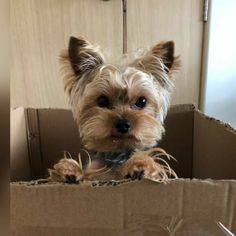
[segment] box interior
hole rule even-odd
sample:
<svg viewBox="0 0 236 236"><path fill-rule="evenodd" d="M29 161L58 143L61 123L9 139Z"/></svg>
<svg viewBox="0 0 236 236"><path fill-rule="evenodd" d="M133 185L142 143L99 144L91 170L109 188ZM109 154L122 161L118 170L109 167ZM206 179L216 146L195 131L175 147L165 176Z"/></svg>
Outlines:
<svg viewBox="0 0 236 236"><path fill-rule="evenodd" d="M172 161L170 163L171 167L176 171L179 177L184 178L196 178L203 179L207 178L218 179L236 179L236 131L227 124L205 115L195 109L193 105L177 105L170 108L165 123L166 132L162 140L158 146L163 148L170 154L176 158L178 162ZM70 152L72 156L76 157L80 151L81 145L75 121L74 121L70 110L56 109L48 109L16 108L11 111L11 181L25 181L47 177L47 169L52 167L63 155L64 150Z"/></svg>

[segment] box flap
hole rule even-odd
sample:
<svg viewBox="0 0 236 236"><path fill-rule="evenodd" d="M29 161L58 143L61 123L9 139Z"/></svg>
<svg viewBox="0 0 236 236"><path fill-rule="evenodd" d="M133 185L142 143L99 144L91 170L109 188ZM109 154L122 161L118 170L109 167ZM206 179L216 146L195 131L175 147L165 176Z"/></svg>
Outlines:
<svg viewBox="0 0 236 236"><path fill-rule="evenodd" d="M53 166L57 161L63 157L64 151L68 151L73 157L77 157L81 147L79 135L78 128L73 118L71 110L56 109L52 110L46 109L38 109L39 115L40 131L41 143L41 148L43 159L44 169L44 173L47 173L47 169Z"/></svg>
<svg viewBox="0 0 236 236"><path fill-rule="evenodd" d="M19 108L11 110L10 121L11 128L10 131L10 139L11 161L11 180L15 180L19 179L23 180L27 180L31 178L30 163L29 157L28 154L28 149L26 125L25 117L24 112L24 108Z"/></svg>
<svg viewBox="0 0 236 236"><path fill-rule="evenodd" d="M226 179L236 179L236 130L235 130L227 124L213 118L205 115L198 111L195 111L194 116L194 166L193 174L195 178L201 178Z"/></svg>
<svg viewBox="0 0 236 236"><path fill-rule="evenodd" d="M174 105L169 109L167 117L165 121L165 126L166 132L158 146L165 149L169 154L173 155L177 162L173 161L169 162L171 167L174 169L179 177L188 178L192 177L192 169L193 147L193 140L194 114L195 106L188 104L183 104L181 105Z"/></svg>
<svg viewBox="0 0 236 236"><path fill-rule="evenodd" d="M31 163L32 163L31 167L33 174L32 179L41 178L47 176L47 169L53 166L57 161L63 157L64 151L68 151L72 156L76 157L81 149L79 135L77 127L73 119L72 114L70 110L58 109L27 109L28 131L28 135L30 154Z"/></svg>
<svg viewBox="0 0 236 236"><path fill-rule="evenodd" d="M40 235L58 235L74 235L156 235L160 236L171 235L215 235L223 235L215 223L220 221L227 227L234 232L236 232L236 181L184 180L172 180L169 184L158 184L147 180L131 182L126 184L117 185L116 187L111 186L103 187L93 187L88 184L76 185L54 184L30 185L15 183L11 184L11 217L12 233L17 233L17 235L29 235L33 232L40 232Z"/></svg>

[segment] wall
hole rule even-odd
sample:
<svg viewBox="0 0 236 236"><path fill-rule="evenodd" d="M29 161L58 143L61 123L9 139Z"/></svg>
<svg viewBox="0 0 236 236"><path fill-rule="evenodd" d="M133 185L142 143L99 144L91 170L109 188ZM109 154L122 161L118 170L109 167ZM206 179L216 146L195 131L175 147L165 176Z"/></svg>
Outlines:
<svg viewBox="0 0 236 236"><path fill-rule="evenodd" d="M236 0L230 0L225 1L219 0L212 0L211 5L211 14L209 38L208 58L206 78L205 89L203 96L205 96L203 108L204 112L209 115L230 123L236 128L236 13Z"/></svg>
<svg viewBox="0 0 236 236"><path fill-rule="evenodd" d="M160 41L169 40L174 40L176 45L176 54L181 56L182 68L175 81L175 88L172 98L171 104L192 103L198 107L201 64L202 42L203 25L202 16L203 0L128 0L124 1L120 0L103 1L99 0L11 0L11 40L12 50L11 73L11 107L17 107L21 106L26 107L43 108L47 107L56 108L68 108L68 100L63 90L62 75L58 61L60 50L67 48L69 36L83 36L93 43L100 45L103 49L108 50L114 60L120 60L123 51L128 52L142 48L147 48L154 45Z"/></svg>

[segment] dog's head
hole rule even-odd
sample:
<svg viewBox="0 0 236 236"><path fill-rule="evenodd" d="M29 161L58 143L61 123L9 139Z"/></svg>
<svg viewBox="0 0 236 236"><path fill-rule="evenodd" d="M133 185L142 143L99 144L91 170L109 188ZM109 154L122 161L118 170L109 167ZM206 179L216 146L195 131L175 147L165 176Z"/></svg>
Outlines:
<svg viewBox="0 0 236 236"><path fill-rule="evenodd" d="M170 93L173 87L173 83L172 78L175 72L179 67L179 60L174 55L174 43L171 41L159 43L150 50L141 56L121 66L117 66L107 63L99 48L92 45L84 39L71 37L69 43L69 48L61 56L61 60L66 68L65 81L65 88L69 95L71 107L74 117L77 122L82 141L86 148L98 151L115 151L136 148L141 149L155 146L158 140L160 140L164 131L163 122L169 105Z"/></svg>

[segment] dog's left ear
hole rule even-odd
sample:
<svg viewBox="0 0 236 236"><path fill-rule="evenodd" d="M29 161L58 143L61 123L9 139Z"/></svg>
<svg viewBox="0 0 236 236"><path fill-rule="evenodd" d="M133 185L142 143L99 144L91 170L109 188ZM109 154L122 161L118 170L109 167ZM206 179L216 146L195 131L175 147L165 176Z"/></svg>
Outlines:
<svg viewBox="0 0 236 236"><path fill-rule="evenodd" d="M173 41L166 41L168 42L160 43L156 45L152 48L150 53L155 56L161 58L166 68L165 68L168 73L171 69L174 63L175 59L174 54L175 46Z"/></svg>
<svg viewBox="0 0 236 236"><path fill-rule="evenodd" d="M171 78L174 73L175 72L179 70L180 66L180 62L179 57L175 57L174 53L175 49L174 42L172 41L168 41L166 42L162 42L158 44L153 47L143 56L135 61L135 67L139 67L138 68L143 70L146 72L151 73L158 82L165 87L168 87L170 84L169 78ZM165 75L169 75L167 79Z"/></svg>

